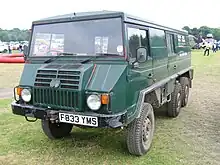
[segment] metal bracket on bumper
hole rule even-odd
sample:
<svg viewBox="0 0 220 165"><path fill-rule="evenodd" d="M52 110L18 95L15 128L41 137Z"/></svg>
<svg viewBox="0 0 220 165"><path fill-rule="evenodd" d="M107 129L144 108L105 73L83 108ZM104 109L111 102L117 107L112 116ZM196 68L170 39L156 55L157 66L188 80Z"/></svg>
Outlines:
<svg viewBox="0 0 220 165"><path fill-rule="evenodd" d="M27 121L33 122L37 120L38 119L46 120L50 120L51 122L55 123L59 122L59 117L58 119L59 112L69 113L75 115L95 116L98 117L98 123L99 121L98 127L107 128L114 128L123 127L126 123L126 111L116 114L99 114L92 112L77 112L69 111L55 110L51 110L43 108L26 105L16 104L18 103L14 102L11 105L13 114L24 116ZM27 118L29 117L36 118L33 120L31 120Z"/></svg>

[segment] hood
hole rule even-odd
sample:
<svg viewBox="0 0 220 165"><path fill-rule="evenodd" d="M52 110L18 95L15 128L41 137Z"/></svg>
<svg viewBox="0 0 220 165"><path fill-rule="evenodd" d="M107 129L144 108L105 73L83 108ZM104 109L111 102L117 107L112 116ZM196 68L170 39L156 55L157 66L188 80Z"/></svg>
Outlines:
<svg viewBox="0 0 220 165"><path fill-rule="evenodd" d="M95 64L90 78L86 87L86 90L93 91L97 91L110 92L116 84L124 72L126 68L126 65L116 64L118 65L100 64Z"/></svg>

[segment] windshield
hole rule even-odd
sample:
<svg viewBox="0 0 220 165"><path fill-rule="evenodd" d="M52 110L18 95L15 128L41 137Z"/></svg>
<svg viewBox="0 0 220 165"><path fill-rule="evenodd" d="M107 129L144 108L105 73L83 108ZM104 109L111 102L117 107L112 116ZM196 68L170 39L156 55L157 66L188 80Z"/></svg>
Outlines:
<svg viewBox="0 0 220 165"><path fill-rule="evenodd" d="M120 18L116 18L112 19L104 19L84 21L72 22L60 23L52 24L36 25L34 26L32 39L30 52L30 56L49 56L58 55L62 52L74 53L74 55L94 56L100 54L115 54L121 56L123 55L122 32L122 24Z"/></svg>

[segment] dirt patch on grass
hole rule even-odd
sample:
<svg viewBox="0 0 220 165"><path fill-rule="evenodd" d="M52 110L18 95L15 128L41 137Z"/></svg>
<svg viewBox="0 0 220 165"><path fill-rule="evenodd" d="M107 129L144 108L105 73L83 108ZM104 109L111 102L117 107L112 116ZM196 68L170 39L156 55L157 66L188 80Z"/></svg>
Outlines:
<svg viewBox="0 0 220 165"><path fill-rule="evenodd" d="M5 99L14 97L13 96L13 89L11 88L0 88L0 99Z"/></svg>

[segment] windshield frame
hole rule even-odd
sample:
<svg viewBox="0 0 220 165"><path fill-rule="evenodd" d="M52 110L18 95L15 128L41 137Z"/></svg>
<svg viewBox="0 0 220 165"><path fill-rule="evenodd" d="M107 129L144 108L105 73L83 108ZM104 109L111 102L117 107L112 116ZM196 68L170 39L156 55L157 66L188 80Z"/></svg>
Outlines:
<svg viewBox="0 0 220 165"><path fill-rule="evenodd" d="M123 54L121 55L115 56L117 55L107 55L102 57L107 57L122 58L127 59L126 51L125 36L126 38L125 31L125 25L122 16L111 16L113 17L107 16L109 17L97 18L85 19L81 19L66 21L60 21L49 23L38 23L36 24L32 23L31 34L30 39L29 37L28 49L28 53L27 58L34 59L41 58L45 59L46 58L52 58L58 56L58 53L57 55L53 55L35 56L31 56L31 51L33 48L33 40L34 30L36 26L46 25L55 24L65 23L74 22L88 21L99 20L104 20L118 18L120 19L121 30L120 28L121 33L121 37L123 49ZM81 58L83 57L87 58L89 57L93 57L96 55L87 54L89 55L82 55L72 56L73 58L77 58L77 57ZM65 55L64 56L60 56L57 58L61 58L67 56ZM70 57L69 54L68 57ZM114 53L109 53L112 54ZM73 51L72 53L74 53ZM100 56L102 56L101 54Z"/></svg>

